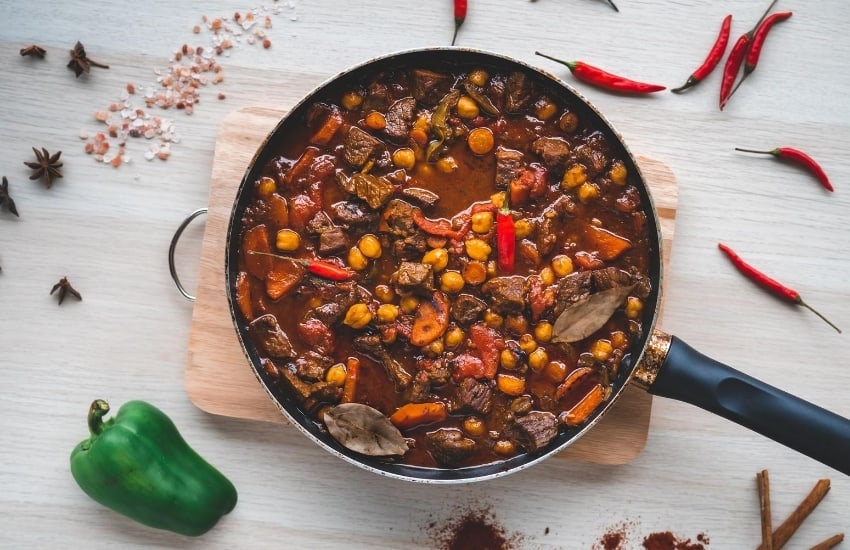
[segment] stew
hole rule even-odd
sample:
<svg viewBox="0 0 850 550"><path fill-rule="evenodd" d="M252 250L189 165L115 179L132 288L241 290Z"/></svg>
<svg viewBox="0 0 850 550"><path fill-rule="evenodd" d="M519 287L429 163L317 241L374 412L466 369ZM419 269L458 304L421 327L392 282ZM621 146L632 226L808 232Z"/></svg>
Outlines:
<svg viewBox="0 0 850 550"><path fill-rule="evenodd" d="M405 451L385 459L413 466L451 468L488 464L545 449L560 432L580 429L611 395L612 386L646 331L641 310L650 292L650 238L636 174L627 168L627 154L605 129L593 127L565 97L533 73L460 63L436 70L426 67L381 70L327 88L301 114L263 163L237 224L240 249L234 284L236 314L282 401L295 399L318 427L352 417L355 402L369 407L402 435ZM564 324L579 316L603 316L580 336L564 337ZM600 302L615 304L602 314Z"/></svg>

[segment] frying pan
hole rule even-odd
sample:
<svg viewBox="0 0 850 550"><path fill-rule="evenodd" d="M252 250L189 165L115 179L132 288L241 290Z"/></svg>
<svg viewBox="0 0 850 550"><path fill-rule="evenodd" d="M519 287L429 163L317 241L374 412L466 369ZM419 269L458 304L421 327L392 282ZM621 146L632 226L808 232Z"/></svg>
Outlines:
<svg viewBox="0 0 850 550"><path fill-rule="evenodd" d="M331 78L305 97L281 119L256 152L242 180L231 212L227 234L225 268L227 293L232 319L242 347L261 385L288 420L313 441L336 456L378 474L410 481L440 483L451 483L486 480L524 469L566 448L590 430L617 401L627 384L633 384L653 394L686 402L726 418L850 475L850 420L844 418L749 376L701 354L676 337L657 330L662 282L662 250L658 216L640 169L620 136L593 105L560 79L524 63L495 53L459 48L437 48L404 51L373 59ZM291 129L304 124L306 110L318 99L339 96L340 90L368 74L390 69L416 67L438 70L459 64L487 67L503 72L522 71L533 76L538 86L574 109L581 119L602 130L635 179L634 184L639 188L651 241L649 274L653 287L642 312L644 332L633 344L612 384L611 396L582 427L565 429L544 449L536 453L526 453L501 462L465 468L427 468L404 465L358 454L343 447L280 390L261 365L258 351L248 337L247 320L242 317L235 299L243 215L250 200L252 187L263 167L275 154Z"/></svg>

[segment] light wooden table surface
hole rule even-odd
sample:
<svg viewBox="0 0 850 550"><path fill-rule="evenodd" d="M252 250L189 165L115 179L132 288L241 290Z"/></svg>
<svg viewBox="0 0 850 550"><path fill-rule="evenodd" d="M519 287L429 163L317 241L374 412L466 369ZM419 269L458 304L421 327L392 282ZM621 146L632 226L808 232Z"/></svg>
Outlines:
<svg viewBox="0 0 850 550"><path fill-rule="evenodd" d="M185 215L206 203L216 129L228 112L250 105L286 106L335 73L371 57L396 50L449 44L452 26L450 0L343 1L265 0L272 21L270 50L242 43L220 59L225 81L201 88L201 102L190 117L176 110L152 112L173 120L181 139L167 161L145 161L145 140L130 140L132 161L117 169L97 163L84 152L80 133L100 130L93 113L118 100L127 82L150 87L183 43L209 45L209 34L191 32L204 14L212 19L257 7L228 1L68 2L0 2L0 175L6 175L21 218L0 211L0 546L10 548L423 548L439 546L433 532L465 510L487 510L525 548L591 549L608 529L627 526L627 548L641 548L642 536L665 529L691 539L704 532L715 549L755 548L760 536L754 473L768 467L773 481L775 524L787 515L818 478L831 477L833 490L786 548L802 549L850 526L850 480L827 467L691 406L655 398L647 447L634 462L616 468L556 459L499 480L463 486L429 486L384 479L339 461L289 427L214 417L198 410L185 395L183 379L192 306L178 295L167 271L166 253L172 234ZM717 109L719 70L686 96L663 93L647 98L619 97L576 83L621 132L633 151L665 161L678 177L680 199L663 326L704 353L850 418L850 336L837 334L811 314L761 292L735 272L715 247L722 240L799 292L838 325L850 332L850 102L849 2L780 0L776 9L795 11L770 37L758 68L722 113ZM534 55L535 49L568 59L577 58L638 79L678 86L703 59L725 14L734 13L733 40L757 20L768 1L619 0L619 14L599 0L473 0L458 44L509 54L575 81L560 67ZM134 398L153 401L173 418L189 442L234 481L241 497L236 509L200 541L144 528L95 504L78 489L69 472L68 453L86 435L85 410L96 396L117 405ZM733 146L767 148L788 144L808 150L830 174L837 190L829 195L803 172L777 162L733 152ZM50 189L27 179L32 146L63 151L64 177ZM203 227L192 225L179 245L178 268L192 288ZM64 65L75 41L81 40L92 58L112 66L77 80ZM48 290L65 274L85 298L58 306ZM19 57L18 49L34 42L48 49L44 61Z"/></svg>

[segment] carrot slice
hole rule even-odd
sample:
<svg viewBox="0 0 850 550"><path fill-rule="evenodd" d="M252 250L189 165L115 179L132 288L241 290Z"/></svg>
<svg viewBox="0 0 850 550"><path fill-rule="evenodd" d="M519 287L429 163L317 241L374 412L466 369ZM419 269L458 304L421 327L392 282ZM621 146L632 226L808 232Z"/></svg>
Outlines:
<svg viewBox="0 0 850 550"><path fill-rule="evenodd" d="M253 308L251 302L250 288L251 288L247 273L241 270L236 277L236 301L240 311L247 320L253 320Z"/></svg>
<svg viewBox="0 0 850 550"><path fill-rule="evenodd" d="M558 400L562 399L569 391L573 387L584 377L590 375L594 370L590 367L579 367L570 372L556 390L555 397Z"/></svg>
<svg viewBox="0 0 850 550"><path fill-rule="evenodd" d="M632 247L631 241L609 231L595 226L589 225L586 229L585 234L592 246L598 253L598 257L603 260L613 260Z"/></svg>
<svg viewBox="0 0 850 550"><path fill-rule="evenodd" d="M271 253L268 230L264 223L250 229L243 234L242 241L242 249L245 256L245 266L250 274L260 279L264 279L271 266L271 257L263 255ZM264 254L253 254L250 252L260 252Z"/></svg>
<svg viewBox="0 0 850 550"><path fill-rule="evenodd" d="M418 425L434 422L443 421L447 416L447 412L446 405L441 402L429 402L427 403L407 403L394 412L389 418L393 425L400 429L404 429L411 428Z"/></svg>
<svg viewBox="0 0 850 550"><path fill-rule="evenodd" d="M310 143L317 145L326 145L333 137L344 121L342 117L339 113L332 112L327 118L319 129L313 135L310 140Z"/></svg>
<svg viewBox="0 0 850 550"><path fill-rule="evenodd" d="M277 229L280 229L289 227L289 210L287 200L283 197L275 193L268 200L271 218Z"/></svg>
<svg viewBox="0 0 850 550"><path fill-rule="evenodd" d="M415 346L424 346L429 344L442 336L448 328L449 322L449 302L444 293L439 291L435 291L432 296L431 300L424 301L419 305L414 318L411 332L410 343Z"/></svg>
<svg viewBox="0 0 850 550"><path fill-rule="evenodd" d="M286 260L270 258L273 262L272 267L266 276L265 281L266 294L273 300L277 300L298 285L305 275L305 271L304 267L297 263Z"/></svg>
<svg viewBox="0 0 850 550"><path fill-rule="evenodd" d="M283 176L283 184L290 185L295 179L304 174L318 154L320 150L315 147L307 147L302 154L296 161L287 173Z"/></svg>
<svg viewBox="0 0 850 550"><path fill-rule="evenodd" d="M595 409L602 403L604 394L603 387L601 384L597 384L569 411L567 412L565 422L569 426L576 426L584 422Z"/></svg>
<svg viewBox="0 0 850 550"><path fill-rule="evenodd" d="M354 357L349 357L346 362L346 373L341 403L347 403L354 402L356 394L356 390L360 375L360 360Z"/></svg>

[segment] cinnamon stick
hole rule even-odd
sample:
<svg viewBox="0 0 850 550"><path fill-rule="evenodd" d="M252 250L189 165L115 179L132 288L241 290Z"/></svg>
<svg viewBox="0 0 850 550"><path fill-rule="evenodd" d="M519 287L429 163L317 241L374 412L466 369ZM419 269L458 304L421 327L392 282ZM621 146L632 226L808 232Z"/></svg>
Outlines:
<svg viewBox="0 0 850 550"><path fill-rule="evenodd" d="M844 540L844 533L839 533L813 546L812 546L810 550L829 550L834 547Z"/></svg>
<svg viewBox="0 0 850 550"><path fill-rule="evenodd" d="M817 506L825 496L830 488L830 479L822 479L818 481L810 492L791 514L773 533L773 540L774 550L780 550L790 539L803 522ZM766 550L764 546L760 545L757 550Z"/></svg>
<svg viewBox="0 0 850 550"><path fill-rule="evenodd" d="M762 547L766 550L774 550L771 508L769 475L766 469L756 474L756 479L758 488L760 508L762 539Z"/></svg>

